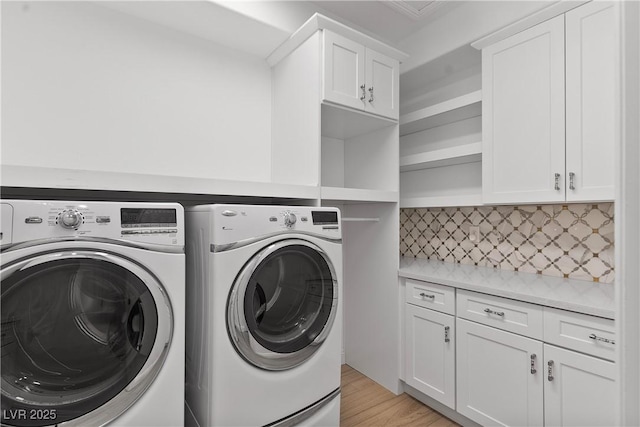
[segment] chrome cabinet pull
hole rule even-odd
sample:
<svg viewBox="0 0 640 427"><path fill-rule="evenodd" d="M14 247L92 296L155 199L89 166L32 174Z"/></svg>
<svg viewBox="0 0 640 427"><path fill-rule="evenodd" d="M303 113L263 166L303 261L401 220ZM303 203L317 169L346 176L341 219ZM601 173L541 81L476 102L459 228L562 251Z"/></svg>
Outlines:
<svg viewBox="0 0 640 427"><path fill-rule="evenodd" d="M555 173L555 184L554 186L555 190L559 191L560 189L560 175L559 173Z"/></svg>
<svg viewBox="0 0 640 427"><path fill-rule="evenodd" d="M589 337L590 339L594 340L599 341L610 344L615 345L615 341L607 338L601 337L598 336L594 334L590 334Z"/></svg>
<svg viewBox="0 0 640 427"><path fill-rule="evenodd" d="M360 98L360 100L364 102L366 98L366 88L364 84L360 86L361 91L362 89L362 94Z"/></svg>
<svg viewBox="0 0 640 427"><path fill-rule="evenodd" d="M435 299L435 295L431 294L421 293L419 295L424 298Z"/></svg>
<svg viewBox="0 0 640 427"><path fill-rule="evenodd" d="M484 312L490 315L493 314L502 317L504 317L505 313L504 312L500 312L492 310L488 308L485 308Z"/></svg>
<svg viewBox="0 0 640 427"><path fill-rule="evenodd" d="M531 362L530 363L530 372L531 374L535 374L537 373L536 364L536 358L537 358L536 354L532 354L530 357Z"/></svg>
<svg viewBox="0 0 640 427"><path fill-rule="evenodd" d="M548 363L548 381L550 382L554 380L553 371L554 362L553 360L549 360Z"/></svg>
<svg viewBox="0 0 640 427"><path fill-rule="evenodd" d="M370 89L369 87L370 97L370 98L368 102L371 103L374 101L374 96L373 92L374 88L372 86Z"/></svg>
<svg viewBox="0 0 640 427"><path fill-rule="evenodd" d="M570 190L575 190L575 174L574 172L570 172L569 175L569 186Z"/></svg>
<svg viewBox="0 0 640 427"><path fill-rule="evenodd" d="M449 343L450 341L450 328L449 326L445 326L444 329L445 332L444 337L445 337L444 339L445 343Z"/></svg>

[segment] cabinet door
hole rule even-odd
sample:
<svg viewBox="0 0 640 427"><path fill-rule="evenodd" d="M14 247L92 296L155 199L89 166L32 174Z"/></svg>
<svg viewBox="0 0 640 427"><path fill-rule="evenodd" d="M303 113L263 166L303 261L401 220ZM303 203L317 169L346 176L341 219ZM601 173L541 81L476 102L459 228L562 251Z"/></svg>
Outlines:
<svg viewBox="0 0 640 427"><path fill-rule="evenodd" d="M564 201L565 142L564 29L564 16L559 16L510 37L482 50L482 74L483 96L482 110L483 132L483 202L488 203L552 202Z"/></svg>
<svg viewBox="0 0 640 427"><path fill-rule="evenodd" d="M611 426L616 425L616 397L618 396L616 384L616 369L614 363L572 351L545 344L544 348L545 360L545 379L544 392L545 426Z"/></svg>
<svg viewBox="0 0 640 427"><path fill-rule="evenodd" d="M618 39L616 18L617 7L615 2L593 2L569 11L566 15L566 169L568 177L566 183L566 197L568 201L614 200L614 163L618 93L616 80L617 76Z"/></svg>
<svg viewBox="0 0 640 427"><path fill-rule="evenodd" d="M539 426L543 424L543 374L541 367L543 344L538 341L458 318L456 322L457 348L457 411L482 425L528 426Z"/></svg>
<svg viewBox="0 0 640 427"><path fill-rule="evenodd" d="M393 59L367 48L365 57L366 103L365 108L367 111L397 120L399 116L399 95L398 91L399 81L399 62Z"/></svg>
<svg viewBox="0 0 640 427"><path fill-rule="evenodd" d="M328 30L324 30L324 59L323 100L358 109L364 109L366 87L365 82L365 47Z"/></svg>
<svg viewBox="0 0 640 427"><path fill-rule="evenodd" d="M449 407L455 409L455 350L454 317L406 303L405 308L405 382L409 385Z"/></svg>

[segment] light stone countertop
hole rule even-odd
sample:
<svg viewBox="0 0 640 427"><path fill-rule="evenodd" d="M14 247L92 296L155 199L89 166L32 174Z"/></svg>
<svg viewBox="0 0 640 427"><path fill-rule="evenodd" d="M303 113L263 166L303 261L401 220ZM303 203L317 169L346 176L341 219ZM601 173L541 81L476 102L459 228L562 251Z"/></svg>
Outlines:
<svg viewBox="0 0 640 427"><path fill-rule="evenodd" d="M615 319L615 296L613 283L600 283L555 277L483 267L407 257L400 257L399 276L453 287L527 302L611 319Z"/></svg>

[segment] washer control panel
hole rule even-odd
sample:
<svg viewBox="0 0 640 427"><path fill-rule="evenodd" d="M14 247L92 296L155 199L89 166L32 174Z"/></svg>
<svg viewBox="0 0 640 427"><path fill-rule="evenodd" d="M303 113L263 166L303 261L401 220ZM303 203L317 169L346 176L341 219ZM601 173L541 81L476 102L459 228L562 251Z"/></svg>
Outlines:
<svg viewBox="0 0 640 427"><path fill-rule="evenodd" d="M182 206L176 203L92 202L5 200L2 204L11 207L13 214L11 230L13 243L25 241L59 237L78 236L101 238L121 239L157 244L184 245L184 212Z"/></svg>

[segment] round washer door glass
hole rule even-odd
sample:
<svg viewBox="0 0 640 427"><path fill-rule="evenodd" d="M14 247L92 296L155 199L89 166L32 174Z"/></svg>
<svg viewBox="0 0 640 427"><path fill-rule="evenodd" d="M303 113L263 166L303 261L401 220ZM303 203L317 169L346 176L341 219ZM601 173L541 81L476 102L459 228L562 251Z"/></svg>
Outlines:
<svg viewBox="0 0 640 427"><path fill-rule="evenodd" d="M2 267L1 301L2 337L2 424L16 426L39 426L65 423L117 403L120 408L111 408L111 417L118 415L137 399L135 392L123 398L118 397L145 366L154 350L159 328L159 308L148 282L152 276L143 278L131 271L140 267L125 260L113 262L115 257L74 252L66 254L46 254L28 261ZM86 422L97 421L85 417Z"/></svg>
<svg viewBox="0 0 640 427"><path fill-rule="evenodd" d="M230 296L228 310L228 326L233 343L240 355L255 366L269 370L282 370L292 368L304 362L316 351L327 337L337 311L337 280L334 268L325 252L317 246L304 240L292 239L274 243L260 251L244 267L235 282Z"/></svg>

